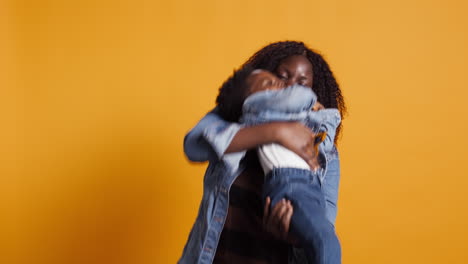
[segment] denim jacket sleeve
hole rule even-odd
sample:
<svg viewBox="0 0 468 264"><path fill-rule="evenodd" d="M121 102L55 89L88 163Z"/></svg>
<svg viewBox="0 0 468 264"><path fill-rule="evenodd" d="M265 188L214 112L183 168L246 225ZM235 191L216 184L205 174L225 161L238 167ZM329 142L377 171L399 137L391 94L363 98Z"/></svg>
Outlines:
<svg viewBox="0 0 468 264"><path fill-rule="evenodd" d="M242 127L240 124L227 122L220 117L217 111L217 108L215 108L209 112L198 122L196 126L187 133L184 139L184 151L189 160L196 162L214 161L219 160L223 157L224 153L236 134Z"/></svg>
<svg viewBox="0 0 468 264"><path fill-rule="evenodd" d="M324 151L328 152L332 150L334 146L334 141L336 133L336 130L341 121L341 116L338 110L333 108L324 109L319 111L309 111L309 118L318 119L320 125L319 130L321 132L327 132L325 140L321 144L321 146Z"/></svg>

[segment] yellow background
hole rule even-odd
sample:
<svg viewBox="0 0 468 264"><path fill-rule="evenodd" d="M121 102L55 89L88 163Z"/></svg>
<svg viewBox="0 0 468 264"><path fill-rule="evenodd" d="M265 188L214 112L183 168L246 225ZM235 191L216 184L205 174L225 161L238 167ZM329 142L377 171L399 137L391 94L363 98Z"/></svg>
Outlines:
<svg viewBox="0 0 468 264"><path fill-rule="evenodd" d="M301 40L325 55L340 83L349 109L340 143L342 168L337 229L343 248L343 263L468 263L468 219L467 128L468 8L464 0L427 1L319 0L307 1L248 0L230 1L151 1L147 0L95 1L0 1L0 159L0 263L174 263L179 257L198 209L205 165L190 164L183 155L182 137L213 105L219 86L228 75L258 49L270 42L289 39Z"/></svg>

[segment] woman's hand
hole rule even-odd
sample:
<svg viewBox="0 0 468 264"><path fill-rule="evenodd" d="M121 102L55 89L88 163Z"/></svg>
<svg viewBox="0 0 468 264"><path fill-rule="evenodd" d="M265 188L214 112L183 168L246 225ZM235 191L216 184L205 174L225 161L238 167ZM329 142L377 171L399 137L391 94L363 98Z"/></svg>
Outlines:
<svg viewBox="0 0 468 264"><path fill-rule="evenodd" d="M292 244L297 244L297 239L289 234L289 230L291 218L293 214L293 208L291 202L287 200L283 199L280 201L270 210L271 199L267 196L265 203L263 218L263 226L265 230L277 239L286 241Z"/></svg>
<svg viewBox="0 0 468 264"><path fill-rule="evenodd" d="M271 199L267 196L265 203L263 218L263 225L266 231L271 234L277 239L286 240L288 236L291 217L293 213L293 208L290 202L283 199L280 201L270 210Z"/></svg>
<svg viewBox="0 0 468 264"><path fill-rule="evenodd" d="M317 159L317 149L314 144L315 140L315 134L307 127L301 123L297 122L279 122L277 130L277 142L285 147L290 150L294 152L307 162L313 171L319 167Z"/></svg>
<svg viewBox="0 0 468 264"><path fill-rule="evenodd" d="M248 150L264 144L277 143L282 145L298 155L307 162L312 169L318 168L317 155L317 150L314 146L315 138L315 134L306 126L299 122L273 122L242 128L234 137L230 144L225 151L225 153L229 153Z"/></svg>

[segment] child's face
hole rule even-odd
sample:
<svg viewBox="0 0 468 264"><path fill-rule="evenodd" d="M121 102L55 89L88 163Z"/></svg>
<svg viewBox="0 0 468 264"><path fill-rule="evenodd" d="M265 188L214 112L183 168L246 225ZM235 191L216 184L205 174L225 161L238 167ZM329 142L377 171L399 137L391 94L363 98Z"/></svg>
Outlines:
<svg viewBox="0 0 468 264"><path fill-rule="evenodd" d="M258 69L253 71L247 79L247 83L249 87L248 95L261 91L268 90L277 90L282 89L286 87L285 83L273 74L271 72L264 70Z"/></svg>

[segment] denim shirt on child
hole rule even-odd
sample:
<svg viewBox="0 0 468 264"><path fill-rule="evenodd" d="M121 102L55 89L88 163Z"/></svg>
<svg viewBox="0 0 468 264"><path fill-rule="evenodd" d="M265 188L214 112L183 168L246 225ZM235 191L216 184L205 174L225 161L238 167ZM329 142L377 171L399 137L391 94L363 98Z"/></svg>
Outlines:
<svg viewBox="0 0 468 264"><path fill-rule="evenodd" d="M247 98L243 104L242 115L240 122L246 125L254 125L276 121L300 121L314 132L326 132L326 138L319 146L320 163L325 175L327 167L327 157L326 153L333 149L336 130L341 121L341 117L339 111L333 108L318 110L320 111L312 111L311 109L317 101L317 96L310 88L299 85L294 85L283 89L275 90L266 90L254 93ZM323 178L319 179L322 183Z"/></svg>
<svg viewBox="0 0 468 264"><path fill-rule="evenodd" d="M246 151L226 154L224 153L238 131L246 125L224 121L219 115L216 107L206 115L184 138L184 151L189 160L197 162L210 161L204 177L203 194L197 217L190 233L179 263L200 263L205 264L212 263L227 214L229 203L229 192L232 184L236 178L245 168L240 162L245 155ZM340 166L337 149L331 140L329 149L324 147L328 164L328 168L322 188L324 192L326 203L326 215L331 223L335 223L336 213L336 204L338 196L338 189L340 174ZM310 88L306 88L312 95L291 96L289 104L287 99L278 97L276 106L287 112L287 120L302 120L303 113L296 117L297 107L304 110L312 108L312 102L307 102L307 97L316 97ZM265 109L269 109L273 102L269 103L265 100L266 104L260 107L252 105L252 111L263 112L262 118L269 120L277 115L274 111L260 111ZM250 118L247 113L242 117L247 123ZM253 95L261 96L262 91ZM279 91L289 92L288 88ZM297 91L291 91L292 95ZM245 105L249 105L247 99Z"/></svg>

